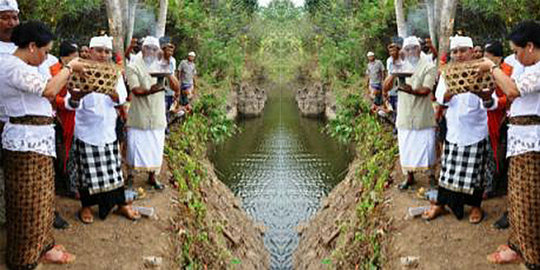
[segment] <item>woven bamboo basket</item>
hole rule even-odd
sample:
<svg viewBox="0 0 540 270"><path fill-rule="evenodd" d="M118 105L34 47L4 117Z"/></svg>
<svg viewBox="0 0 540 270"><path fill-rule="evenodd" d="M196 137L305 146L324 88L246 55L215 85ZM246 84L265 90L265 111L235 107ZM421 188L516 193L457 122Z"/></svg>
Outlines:
<svg viewBox="0 0 540 270"><path fill-rule="evenodd" d="M465 62L448 64L444 70L446 85L447 83L447 91L454 94L459 94L467 92L480 92L486 89L494 89L495 85L493 77L488 71L482 74L479 73L478 68L479 64L483 60L473 60Z"/></svg>
<svg viewBox="0 0 540 270"><path fill-rule="evenodd" d="M112 63L105 63L88 60L84 60L80 60L84 65L85 71L83 77L77 73L73 73L68 82L68 87L72 89L77 89L83 92L94 92L109 95L113 95L116 93L116 89L120 68L116 65Z"/></svg>

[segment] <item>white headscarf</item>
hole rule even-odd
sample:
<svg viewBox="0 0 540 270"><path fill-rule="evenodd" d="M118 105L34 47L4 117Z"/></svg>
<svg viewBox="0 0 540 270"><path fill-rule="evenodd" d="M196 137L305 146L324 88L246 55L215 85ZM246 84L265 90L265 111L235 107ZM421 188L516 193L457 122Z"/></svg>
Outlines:
<svg viewBox="0 0 540 270"><path fill-rule="evenodd" d="M0 12L7 11L14 11L18 13L19 12L17 0L0 0Z"/></svg>

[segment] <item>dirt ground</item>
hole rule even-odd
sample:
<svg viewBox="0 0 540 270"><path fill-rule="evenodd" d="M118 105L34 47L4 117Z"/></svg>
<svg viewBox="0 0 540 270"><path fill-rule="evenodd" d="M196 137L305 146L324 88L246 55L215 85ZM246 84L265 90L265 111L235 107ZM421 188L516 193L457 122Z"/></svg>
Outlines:
<svg viewBox="0 0 540 270"><path fill-rule="evenodd" d="M134 201L134 205L155 207L157 215L153 218L143 218L138 221L130 221L121 216L112 213L103 221L97 217L97 207L94 207L94 223L90 225L84 225L77 219L76 214L80 207L79 201L63 197L57 197L57 209L61 214L71 225L67 230L54 230L56 243L64 245L71 252L77 256L76 261L72 264L64 266L52 265L43 265L40 269L44 270L63 269L92 270L128 270L145 269L143 260L144 256L154 256L163 258L161 269L173 269L172 258L172 246L168 229L171 224L170 218L174 215L171 202L178 192L168 185L164 191L153 191L145 182L143 175L139 175L135 181L135 187L141 186L148 191L146 198ZM0 269L6 269L5 262L5 228L0 228ZM164 169L160 178L165 182L167 172Z"/></svg>
<svg viewBox="0 0 540 270"><path fill-rule="evenodd" d="M416 198L416 190L404 192L398 190L395 185L402 182L404 177L397 168L393 173L394 185L387 192L387 198L390 206L386 208L388 215L393 221L389 239L385 244L387 252L387 264L383 269L402 269L400 257L415 256L419 257L419 266L415 269L435 270L439 269L444 270L464 269L471 270L499 270L521 269L518 265L497 266L487 262L486 256L492 252L501 244L505 244L508 236L508 230L501 231L492 228L491 225L499 218L506 208L506 198L502 197L486 200L483 204L485 215L483 222L477 225L473 225L468 222L468 208L466 208L466 215L462 220L458 220L451 214L446 215L429 222L423 220L419 217L411 220L406 219L407 207L429 205L428 201ZM415 189L422 187L429 188L427 177L420 175L418 183Z"/></svg>

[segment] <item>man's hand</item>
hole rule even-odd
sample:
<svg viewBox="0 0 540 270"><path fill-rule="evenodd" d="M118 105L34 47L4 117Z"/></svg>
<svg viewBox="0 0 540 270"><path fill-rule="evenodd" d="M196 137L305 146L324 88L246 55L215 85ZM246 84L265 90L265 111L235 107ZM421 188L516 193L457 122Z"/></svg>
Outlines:
<svg viewBox="0 0 540 270"><path fill-rule="evenodd" d="M400 91L402 91L408 93L413 93L414 91L411 85L407 84L403 84L398 87L399 92Z"/></svg>
<svg viewBox="0 0 540 270"><path fill-rule="evenodd" d="M91 92L87 92L81 91L78 89L71 89L71 88L67 90L69 92L71 96L70 99L76 102L80 101L83 97L89 94Z"/></svg>
<svg viewBox="0 0 540 270"><path fill-rule="evenodd" d="M494 91L493 89L485 89L481 91L476 92L478 91L470 92L476 95L484 101L487 101L491 99Z"/></svg>
<svg viewBox="0 0 540 270"><path fill-rule="evenodd" d="M150 94L152 94L162 91L163 91L166 89L162 86L164 85L159 84L155 84L151 86L150 90Z"/></svg>

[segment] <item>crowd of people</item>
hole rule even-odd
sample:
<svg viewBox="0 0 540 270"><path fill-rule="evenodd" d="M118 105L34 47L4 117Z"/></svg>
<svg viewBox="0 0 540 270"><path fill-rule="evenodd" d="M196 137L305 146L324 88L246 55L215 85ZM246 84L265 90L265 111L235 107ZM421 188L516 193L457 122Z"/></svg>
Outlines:
<svg viewBox="0 0 540 270"><path fill-rule="evenodd" d="M373 99L372 111L381 115L393 113L398 141L401 167L407 179L397 187L404 190L415 184L414 172L426 172L437 195L431 206L422 216L425 220L432 220L451 211L458 220L465 216L465 205L470 206L468 217L470 224L478 224L484 219L484 212L481 205L484 199L507 191L508 212L493 225L498 228L510 228L510 236L507 244L499 246L494 253L487 256L488 261L495 264L522 263L529 269L540 269L540 34L540 23L533 21L524 21L517 25L509 36L509 44L513 53L509 57L503 58L504 45L501 41L490 42L484 46L474 46L473 41L470 37L458 35L450 39L450 55L443 55L437 69L438 53L429 39L425 40L412 36L404 39L396 38L388 47L389 56L386 67L371 52L367 55L369 63L366 72L369 94ZM475 76L479 77L489 73L494 81L494 87L458 93L449 90L452 86L447 67L476 60ZM436 165L440 165L438 181L435 176Z"/></svg>
<svg viewBox="0 0 540 270"><path fill-rule="evenodd" d="M149 185L157 190L165 188L157 176L161 168L169 116L182 117L190 112L190 101L193 97L196 77L195 52L190 52L177 68L174 53L175 47L170 38L148 36L141 40L134 39L125 53L125 62L121 55L113 54L113 38L103 35L92 37L88 45L80 46L70 41L61 41L59 48L59 58L52 55L54 35L44 23L33 21L20 24L17 0L0 0L0 120L3 180L5 205L5 225L7 233L6 263L9 269L34 269L41 263L65 264L75 260L75 256L54 241L52 228L64 228L69 225L55 210L55 187L62 183L82 204L77 216L85 224L94 223L94 206L98 206L97 216L104 220L113 211L131 220L139 219L141 215L132 205L133 198L127 194L137 173L147 172ZM117 74L112 75L112 91L101 93L67 86L70 79L75 75L91 81L89 69L99 69L101 64L115 67ZM124 179L122 168L123 159L129 168L128 177Z"/></svg>

